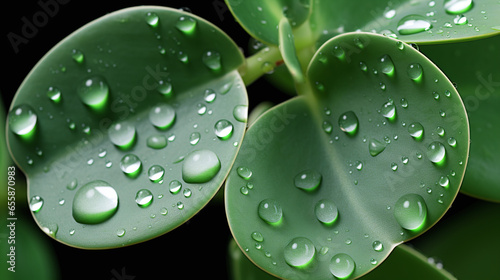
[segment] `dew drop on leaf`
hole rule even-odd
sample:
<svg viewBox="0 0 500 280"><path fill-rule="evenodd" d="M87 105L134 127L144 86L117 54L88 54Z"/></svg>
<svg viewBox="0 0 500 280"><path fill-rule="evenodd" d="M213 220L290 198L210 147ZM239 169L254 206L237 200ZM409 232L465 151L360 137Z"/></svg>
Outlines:
<svg viewBox="0 0 500 280"><path fill-rule="evenodd" d="M427 208L426 204L424 200L420 195L414 194L406 194L399 198L395 204L394 209L394 216L399 225L405 229L412 230L418 230L424 225L427 214Z"/></svg>
<svg viewBox="0 0 500 280"><path fill-rule="evenodd" d="M111 142L118 147L126 149L130 147L134 143L136 131L134 126L127 122L117 123L112 125L108 130L108 135Z"/></svg>
<svg viewBox="0 0 500 280"><path fill-rule="evenodd" d="M317 171L313 170L308 169L310 170L305 170L297 174L294 179L294 183L297 188L302 189L307 191L311 191L316 190L319 186L321 182L322 178L322 174Z"/></svg>
<svg viewBox="0 0 500 280"><path fill-rule="evenodd" d="M77 92L82 102L90 107L94 109L100 109L104 107L108 98L109 90L108 84L106 82L102 77L98 76L94 76L82 82L77 88Z"/></svg>
<svg viewBox="0 0 500 280"><path fill-rule="evenodd" d="M297 237L292 240L285 246L284 251L284 257L287 264L294 267L301 267L305 266L310 263L313 259L315 255L315 247L311 240L307 238L303 237Z"/></svg>
<svg viewBox="0 0 500 280"><path fill-rule="evenodd" d="M341 130L343 131L347 134L351 136L355 135L357 131L359 123L358 119L356 115L353 111L349 111L344 113L339 117L339 119L338 123Z"/></svg>
<svg viewBox="0 0 500 280"><path fill-rule="evenodd" d="M113 216L118 208L118 194L112 186L106 182L101 180L96 180L83 185L76 193L73 200L72 213L75 220L80 223L89 224L96 224L104 222Z"/></svg>
<svg viewBox="0 0 500 280"><path fill-rule="evenodd" d="M19 105L15 107L10 111L9 116L9 126L11 131L18 135L26 135L34 131L38 118L32 107L28 105L22 104L24 105Z"/></svg>
<svg viewBox="0 0 500 280"><path fill-rule="evenodd" d="M258 207L258 214L260 218L266 222L271 224L275 224L279 223L282 219L283 215L283 212L281 207L278 203L278 202L272 199L266 199L262 201L261 201Z"/></svg>
<svg viewBox="0 0 500 280"><path fill-rule="evenodd" d="M404 17L398 22L397 31L402 35L409 35L419 33L425 31L426 31L432 28L432 24L424 17L419 15L409 15Z"/></svg>
<svg viewBox="0 0 500 280"><path fill-rule="evenodd" d="M209 150L197 150L192 152L185 157L183 161L182 170L182 177L185 182L190 183L204 183L210 181L219 171L221 167L221 164L219 159L215 153Z"/></svg>
<svg viewBox="0 0 500 280"><path fill-rule="evenodd" d="M471 0L445 0L444 3L444 8L446 12L446 13L455 15L462 14L470 10L473 6L473 1Z"/></svg>
<svg viewBox="0 0 500 280"><path fill-rule="evenodd" d="M160 105L154 106L150 111L149 115L149 119L152 124L156 127L160 129L167 129L172 126L175 120L176 115L175 110L171 105L166 104L162 104Z"/></svg>
<svg viewBox="0 0 500 280"><path fill-rule="evenodd" d="M339 253L332 257L330 261L329 268L331 273L336 277L341 279L345 279L349 277L354 271L355 267L355 263L353 259L348 255L344 253Z"/></svg>
<svg viewBox="0 0 500 280"><path fill-rule="evenodd" d="M327 199L323 199L323 200L318 201L315 206L315 215L316 217L321 223L329 225L333 224L336 220L338 216L338 211L337 207L333 201Z"/></svg>
<svg viewBox="0 0 500 280"><path fill-rule="evenodd" d="M153 195L150 190L144 189L140 189L136 194L135 201L139 207L143 208L147 207L152 203L153 199Z"/></svg>
<svg viewBox="0 0 500 280"><path fill-rule="evenodd" d="M31 211L35 213L39 212L43 206L44 202L44 201L40 196L36 195L35 194L30 200L29 206Z"/></svg>

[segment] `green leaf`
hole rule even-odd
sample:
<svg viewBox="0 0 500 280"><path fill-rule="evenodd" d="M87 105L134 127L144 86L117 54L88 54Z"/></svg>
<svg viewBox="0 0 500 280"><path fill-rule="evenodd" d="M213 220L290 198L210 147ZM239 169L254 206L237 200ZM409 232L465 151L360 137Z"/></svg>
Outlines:
<svg viewBox="0 0 500 280"><path fill-rule="evenodd" d="M309 16L309 0L280 0L276 1L252 0L226 0L227 5L236 19L249 34L265 43L277 46L279 42L278 27L281 19L287 17L293 27L301 25Z"/></svg>
<svg viewBox="0 0 500 280"><path fill-rule="evenodd" d="M58 228L51 236L59 241L75 247L92 248L119 247L148 240L171 230L185 222L199 211L214 196L224 180L235 157L246 126L247 95L237 70L244 60L238 48L222 31L199 17L179 10L150 6L141 6L113 12L86 25L62 41L43 57L24 81L17 93L10 109L8 135L9 147L18 165L27 175L29 182L29 194L35 219L41 227Z"/></svg>
<svg viewBox="0 0 500 280"><path fill-rule="evenodd" d="M468 113L471 129L471 151L465 179L460 191L472 196L491 201L500 202L500 175L498 171L500 168L498 142L500 135L500 124L498 116L498 109L500 105L500 74L498 54L500 46L500 35L472 42L457 43L453 45L431 46L423 46L420 50L439 66L457 86L459 92L463 99Z"/></svg>
<svg viewBox="0 0 500 280"><path fill-rule="evenodd" d="M459 279L493 279L500 275L500 268L498 265L498 252L500 249L500 239L497 237L500 230L500 204L478 201L467 206L432 229L424 237L415 239L412 243L419 250L436 261L440 261L443 267L454 275Z"/></svg>
<svg viewBox="0 0 500 280"><path fill-rule="evenodd" d="M318 36L326 31L333 34L359 30L369 32L374 31L379 33L397 37L406 42L417 42L423 44L430 44L471 40L500 33L500 18L496 15L500 13L500 6L496 0L486 0L482 1L472 0L426 1L428 0L391 2L371 1L338 1L334 4L328 0L315 0L312 5L313 9L311 21L311 25Z"/></svg>
<svg viewBox="0 0 500 280"><path fill-rule="evenodd" d="M292 32L292 28L288 19L286 18L282 18L279 25L279 36L280 34L279 43L280 51L282 55L284 61L289 71L296 81L298 83L302 83L304 79L301 66L296 53L294 40L294 36Z"/></svg>
<svg viewBox="0 0 500 280"><path fill-rule="evenodd" d="M469 137L467 117L461 99L451 83L435 65L410 46L387 37L365 33L350 33L333 38L321 47L308 68L307 77L311 84L310 92L290 100L267 111L249 128L236 161L226 183L226 212L233 235L244 252L256 265L274 275L289 279L313 278L317 279L332 278L332 270L340 277L359 277L376 267L369 260L381 263L396 245L423 233L440 219L450 206L459 189L467 162ZM456 143L451 147L447 142L448 137L455 137ZM423 135L418 135L419 123L424 129ZM444 129L446 137L441 136Z"/></svg>

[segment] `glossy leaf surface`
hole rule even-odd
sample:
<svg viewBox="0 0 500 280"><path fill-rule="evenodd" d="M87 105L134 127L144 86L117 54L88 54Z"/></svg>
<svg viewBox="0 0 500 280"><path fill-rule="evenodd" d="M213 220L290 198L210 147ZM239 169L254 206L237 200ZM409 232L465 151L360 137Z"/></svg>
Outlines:
<svg viewBox="0 0 500 280"><path fill-rule="evenodd" d="M424 232L440 219L449 207L458 191L467 161L469 135L467 117L461 99L451 83L434 64L410 46L387 37L365 33L351 33L331 39L320 49L309 66L307 76L311 85L310 91L277 106L265 113L249 128L234 166L226 184L226 210L233 235L245 254L261 268L276 276L289 279L324 278L352 278L361 276L376 267L370 260L380 264L389 254L395 246ZM451 137L457 141L451 145L446 140Z"/></svg>
<svg viewBox="0 0 500 280"><path fill-rule="evenodd" d="M204 20L184 11L152 6L142 6L118 11L91 22L62 41L39 62L21 85L10 109L8 135L9 147L18 165L27 174L31 209L40 227L52 228L52 237L71 246L90 248L118 247L147 240L174 229L198 212L215 194L224 180L235 157L246 125L247 95L237 70L244 60L237 47L223 32Z"/></svg>

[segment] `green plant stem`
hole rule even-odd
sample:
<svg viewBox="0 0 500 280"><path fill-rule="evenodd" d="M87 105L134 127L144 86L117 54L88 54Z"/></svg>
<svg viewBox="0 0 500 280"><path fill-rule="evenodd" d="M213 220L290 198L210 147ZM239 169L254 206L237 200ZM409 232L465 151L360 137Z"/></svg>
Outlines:
<svg viewBox="0 0 500 280"><path fill-rule="evenodd" d="M282 63L282 57L278 47L272 46L271 47L267 47L261 50L255 54L247 58L245 64L240 67L239 72L246 86L251 84L263 75L271 71Z"/></svg>

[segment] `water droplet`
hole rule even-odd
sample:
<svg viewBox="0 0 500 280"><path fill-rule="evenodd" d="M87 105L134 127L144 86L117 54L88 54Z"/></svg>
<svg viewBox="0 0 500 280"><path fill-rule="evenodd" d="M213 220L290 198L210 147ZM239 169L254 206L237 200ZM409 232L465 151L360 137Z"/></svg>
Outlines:
<svg viewBox="0 0 500 280"><path fill-rule="evenodd" d="M444 4L444 8L447 14L462 14L470 10L473 6L473 1L471 0L445 0Z"/></svg>
<svg viewBox="0 0 500 280"><path fill-rule="evenodd" d="M427 155L429 159L433 162L437 164L443 164L446 156L446 151L444 145L437 141L430 143L427 149Z"/></svg>
<svg viewBox="0 0 500 280"><path fill-rule="evenodd" d="M59 228L58 225L59 224L49 222L49 224L41 225L41 227L42 231L43 231L50 236L55 238Z"/></svg>
<svg viewBox="0 0 500 280"><path fill-rule="evenodd" d="M164 216L168 214L168 209L164 207L160 209L160 214Z"/></svg>
<svg viewBox="0 0 500 280"><path fill-rule="evenodd" d="M240 188L240 192L244 195L248 195L249 191L247 186L243 186Z"/></svg>
<svg viewBox="0 0 500 280"><path fill-rule="evenodd" d="M343 59L345 56L345 52L342 47L336 45L336 46L333 47L332 50L333 55L340 59Z"/></svg>
<svg viewBox="0 0 500 280"><path fill-rule="evenodd" d="M322 178L322 176L318 171L308 169L310 170L305 170L297 174L294 179L294 183L297 188L302 189L307 191L311 191L316 190L319 186L321 182Z"/></svg>
<svg viewBox="0 0 500 280"><path fill-rule="evenodd" d="M386 54L379 58L380 69L383 73L387 75L392 76L394 72L394 64L390 56Z"/></svg>
<svg viewBox="0 0 500 280"><path fill-rule="evenodd" d="M161 149L166 147L168 142L166 137L162 135L153 135L148 137L146 142L148 147L152 148L153 149Z"/></svg>
<svg viewBox="0 0 500 280"><path fill-rule="evenodd" d="M323 200L318 201L315 206L315 214L317 219L321 222L325 224L329 225L333 224L336 220L338 216L338 210L336 205L332 201L327 199L323 199Z"/></svg>
<svg viewBox="0 0 500 280"><path fill-rule="evenodd" d="M184 197L188 198L191 197L192 193L192 191L188 188L186 188L183 192Z"/></svg>
<svg viewBox="0 0 500 280"><path fill-rule="evenodd" d="M456 147L457 142L455 138L453 137L449 137L447 141L450 146L452 147Z"/></svg>
<svg viewBox="0 0 500 280"><path fill-rule="evenodd" d="M77 87L77 92L82 102L92 108L97 109L102 109L105 105L108 98L109 90L108 84L106 82L103 78L99 76L95 76L84 81Z"/></svg>
<svg viewBox="0 0 500 280"><path fill-rule="evenodd" d="M404 228L410 230L420 230L425 223L427 212L427 208L426 204L424 200L420 195L414 194L406 194L399 198L395 204L394 209L394 215L399 225Z"/></svg>
<svg viewBox="0 0 500 280"><path fill-rule="evenodd" d="M213 51L208 51L203 54L202 60L205 66L214 71L219 71L221 68L221 56L219 52Z"/></svg>
<svg viewBox="0 0 500 280"><path fill-rule="evenodd" d="M147 14L146 12L145 19L147 24L152 27L157 27L159 23L159 17L156 13L152 12L148 12Z"/></svg>
<svg viewBox="0 0 500 280"><path fill-rule="evenodd" d="M133 177L137 176L141 169L142 163L138 157L136 155L132 154L128 154L124 156L123 156L120 162L120 167L123 172L129 176Z"/></svg>
<svg viewBox="0 0 500 280"><path fill-rule="evenodd" d="M322 83L318 81L316 82L315 83L316 88L320 91L324 91L325 87L324 87L323 83Z"/></svg>
<svg viewBox="0 0 500 280"><path fill-rule="evenodd" d="M163 167L159 165L154 165L150 167L148 171L148 175L149 179L153 182L158 182L162 180L165 173L165 171Z"/></svg>
<svg viewBox="0 0 500 280"><path fill-rule="evenodd" d="M97 224L106 221L114 215L118 208L118 195L113 187L106 182L101 180L96 180L83 185L76 193L73 200L72 211L72 215L77 222L87 224Z"/></svg>
<svg viewBox="0 0 500 280"><path fill-rule="evenodd" d="M413 138L417 140L422 140L424 132L424 128L423 127L419 122L415 122L415 123L410 124L408 128L408 131Z"/></svg>
<svg viewBox="0 0 500 280"><path fill-rule="evenodd" d="M361 62L358 64L360 65L360 69L365 72L367 72L368 68L366 64L367 63Z"/></svg>
<svg viewBox="0 0 500 280"><path fill-rule="evenodd" d="M79 64L83 63L84 59L84 55L82 51L75 49L73 49L72 52L72 56L73 60Z"/></svg>
<svg viewBox="0 0 500 280"><path fill-rule="evenodd" d="M324 121L322 125L323 131L328 134L332 134L331 133L333 130L333 125L328 121Z"/></svg>
<svg viewBox="0 0 500 280"><path fill-rule="evenodd" d="M191 17L187 16L181 16L178 20L176 24L176 28L180 31L185 34L192 34L195 30L197 23L195 19Z"/></svg>
<svg viewBox="0 0 500 280"><path fill-rule="evenodd" d="M9 116L9 124L10 130L19 135L26 135L34 131L37 121L37 116L34 111L33 108L28 105L22 104L24 105L19 105L15 107L10 111Z"/></svg>
<svg viewBox="0 0 500 280"><path fill-rule="evenodd" d="M125 229L121 228L122 229L118 229L116 232L116 235L119 237L123 237L125 235L126 231Z"/></svg>
<svg viewBox="0 0 500 280"><path fill-rule="evenodd" d="M413 63L409 65L407 69L407 73L410 79L414 80L415 81L420 81L422 77L423 71L422 66L418 63Z"/></svg>
<svg viewBox="0 0 500 280"><path fill-rule="evenodd" d="M378 241L374 241L372 244L372 248L376 251L379 252L383 251L383 246L382 242Z"/></svg>
<svg viewBox="0 0 500 280"><path fill-rule="evenodd" d="M171 83L169 82L164 81L160 80L158 83L158 87L157 88L158 92L167 97L171 96L173 91L173 87Z"/></svg>
<svg viewBox="0 0 500 280"><path fill-rule="evenodd" d="M383 104L381 110L380 110L382 115L390 121L392 122L393 121L396 119L396 107L393 103L393 101L390 101Z"/></svg>
<svg viewBox="0 0 500 280"><path fill-rule="evenodd" d="M31 211L35 213L39 212L41 209L44 203L44 201L40 196L36 195L37 196L33 196L30 200L30 202L29 206Z"/></svg>
<svg viewBox="0 0 500 280"><path fill-rule="evenodd" d="M397 164L393 162L392 164L391 162L391 168L393 171L397 171L398 167L398 165Z"/></svg>
<svg viewBox="0 0 500 280"><path fill-rule="evenodd" d="M135 138L136 131L134 126L127 122L117 123L112 125L108 130L108 135L111 142L115 145L123 149L128 149L133 145Z"/></svg>
<svg viewBox="0 0 500 280"><path fill-rule="evenodd" d="M330 261L329 268L331 273L336 277L341 279L345 279L351 276L354 271L356 265L355 264L354 260L348 255L344 253L339 253L332 257Z"/></svg>
<svg viewBox="0 0 500 280"><path fill-rule="evenodd" d="M268 223L274 224L278 223L282 220L283 214L282 209L278 202L272 199L266 199L262 201L261 201L258 207L258 214L260 218Z"/></svg>
<svg viewBox="0 0 500 280"><path fill-rule="evenodd" d="M419 15L410 15L403 17L398 23L397 31L402 35L409 35L419 33L431 29L432 27L431 23L424 17Z"/></svg>
<svg viewBox="0 0 500 280"><path fill-rule="evenodd" d="M149 206L153 201L153 195L150 190L144 189L140 189L136 194L135 201L139 207L144 208Z"/></svg>
<svg viewBox="0 0 500 280"><path fill-rule="evenodd" d="M234 107L233 111L233 115L236 120L240 122L247 122L248 112L248 106L246 105L238 105Z"/></svg>
<svg viewBox="0 0 500 280"><path fill-rule="evenodd" d="M160 129L167 129L172 126L175 120L176 115L175 110L171 105L166 104L162 104L152 108L149 113L149 119L152 124L156 127Z"/></svg>
<svg viewBox="0 0 500 280"><path fill-rule="evenodd" d="M349 111L344 113L339 117L338 125L339 124L340 129L350 136L352 136L356 134L359 123L358 119L356 115L353 111Z"/></svg>
<svg viewBox="0 0 500 280"><path fill-rule="evenodd" d="M360 161L356 161L355 164L356 169L360 171L361 171L363 167L363 163Z"/></svg>
<svg viewBox="0 0 500 280"><path fill-rule="evenodd" d="M390 19L394 18L394 17L396 14L396 10L392 9L386 9L386 11L384 11L384 16L386 19Z"/></svg>
<svg viewBox="0 0 500 280"><path fill-rule="evenodd" d="M222 119L217 122L214 127L214 130L217 137L222 140L226 140L230 138L233 132L233 127L232 123L227 120Z"/></svg>
<svg viewBox="0 0 500 280"><path fill-rule="evenodd" d="M58 103L61 101L62 93L61 95L61 90L55 87L52 87L52 86L48 88L47 95L49 98L51 100L56 103Z"/></svg>
<svg viewBox="0 0 500 280"><path fill-rule="evenodd" d="M179 202L177 203L177 207L179 210L183 210L184 208L184 204L181 202Z"/></svg>
<svg viewBox="0 0 500 280"><path fill-rule="evenodd" d="M372 265L376 265L378 263L377 260L376 261L373 257L372 259L371 257L370 262Z"/></svg>
<svg viewBox="0 0 500 280"><path fill-rule="evenodd" d="M196 105L197 107L197 113L200 115L204 115L207 111L207 107L203 104L200 103Z"/></svg>
<svg viewBox="0 0 500 280"><path fill-rule="evenodd" d="M195 145L199 142L201 138L201 134L198 132L193 132L192 134L191 132L189 139L189 143L194 146Z"/></svg>
<svg viewBox="0 0 500 280"><path fill-rule="evenodd" d="M185 64L187 64L189 61L189 56L184 52L183 51L179 51L177 54L177 59L181 62Z"/></svg>
<svg viewBox="0 0 500 280"><path fill-rule="evenodd" d="M457 15L454 19L454 21L453 19L455 25L464 25L468 23L468 20L466 16L464 15Z"/></svg>
<svg viewBox="0 0 500 280"><path fill-rule="evenodd" d="M242 166L237 168L237 174L242 178L246 180L248 180L250 179L252 175L252 171L247 167Z"/></svg>
<svg viewBox="0 0 500 280"><path fill-rule="evenodd" d="M176 180L172 180L169 184L169 189L170 193L175 194L179 193L182 188L182 183L180 181Z"/></svg>
<svg viewBox="0 0 500 280"><path fill-rule="evenodd" d="M374 157L376 156L385 150L386 146L386 145L379 141L375 139L371 138L369 141L369 152L372 157Z"/></svg>
<svg viewBox="0 0 500 280"><path fill-rule="evenodd" d="M285 246L284 251L284 257L287 264L294 267L301 267L305 266L310 263L313 259L315 255L315 247L311 240L304 237L297 237L292 240Z"/></svg>
<svg viewBox="0 0 500 280"><path fill-rule="evenodd" d="M398 41L397 40L396 45L399 50L403 50L405 46L405 45L402 41Z"/></svg>
<svg viewBox="0 0 500 280"><path fill-rule="evenodd" d="M263 242L264 240L264 239L261 233L256 231L255 233L254 231L251 235L252 239L258 242Z"/></svg>
<svg viewBox="0 0 500 280"><path fill-rule="evenodd" d="M69 190L73 190L78 186L78 182L76 178L72 180L67 184L66 188Z"/></svg>
<svg viewBox="0 0 500 280"><path fill-rule="evenodd" d="M210 181L219 171L221 167L221 164L219 159L215 153L209 150L198 150L192 152L185 157L183 161L182 172L182 177L185 182L190 183L204 183Z"/></svg>
<svg viewBox="0 0 500 280"><path fill-rule="evenodd" d="M449 178L446 176L441 176L438 182L440 186L445 187L443 188L448 188L450 183Z"/></svg>
<svg viewBox="0 0 500 280"><path fill-rule="evenodd" d="M410 159L406 156L403 156L401 159L404 165L408 164L409 160Z"/></svg>

